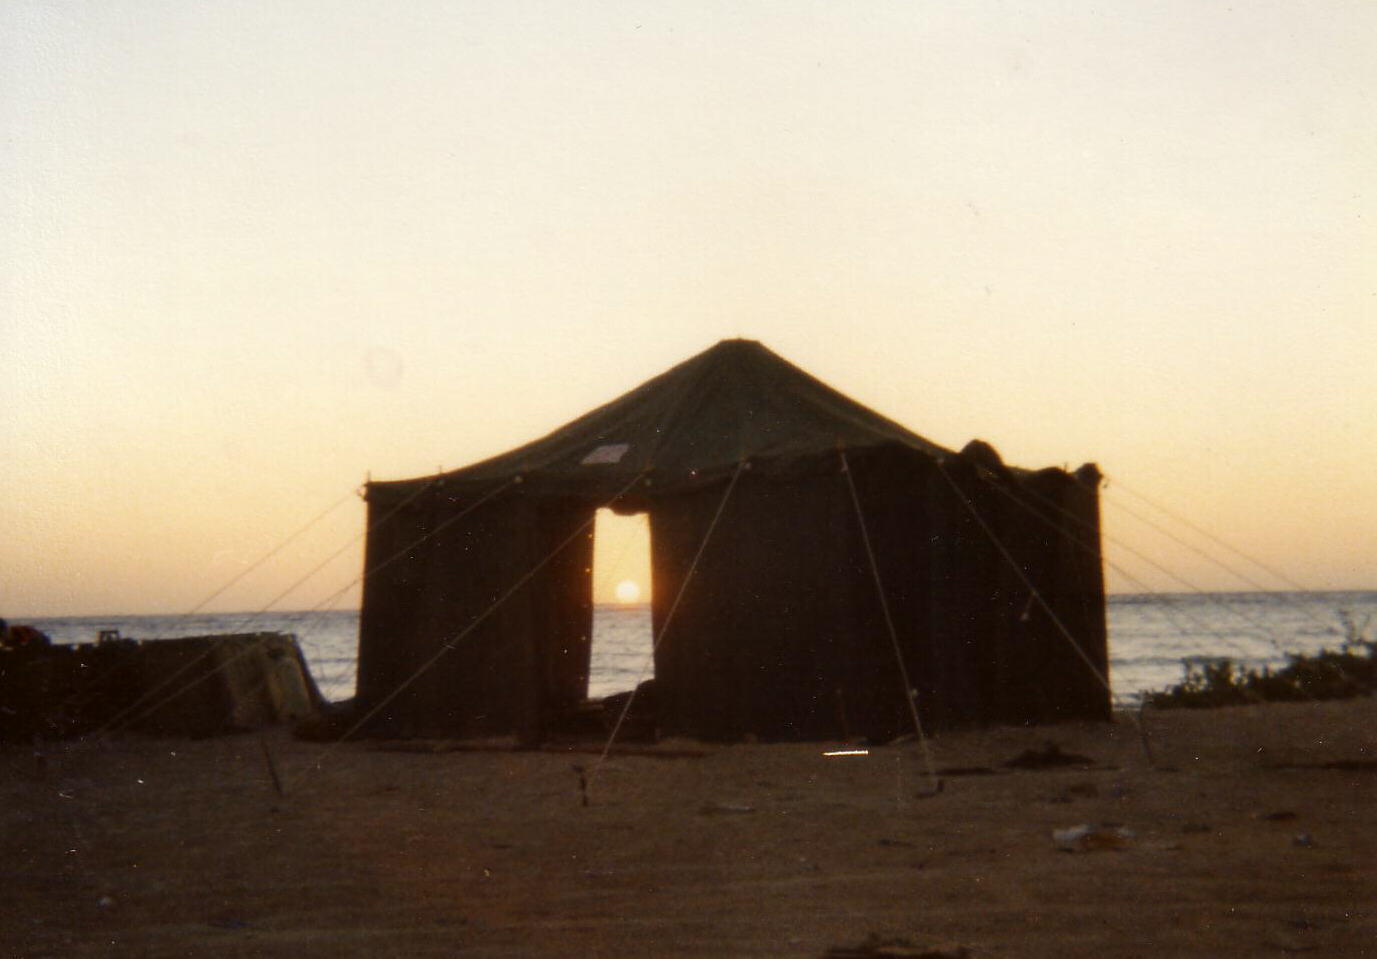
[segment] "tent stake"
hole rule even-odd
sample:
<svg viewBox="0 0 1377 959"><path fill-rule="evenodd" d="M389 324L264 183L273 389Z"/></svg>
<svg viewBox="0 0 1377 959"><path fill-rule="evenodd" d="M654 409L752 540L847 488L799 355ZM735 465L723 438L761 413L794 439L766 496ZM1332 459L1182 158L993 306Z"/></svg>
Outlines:
<svg viewBox="0 0 1377 959"><path fill-rule="evenodd" d="M280 796L284 796L284 789L266 733L260 733L260 742L268 770L276 793Z"/></svg>
<svg viewBox="0 0 1377 959"><path fill-rule="evenodd" d="M1137 726L1142 747L1150 768L1156 768L1156 762L1151 747L1144 719L1144 713L1147 703L1148 694L1144 690L1140 695Z"/></svg>

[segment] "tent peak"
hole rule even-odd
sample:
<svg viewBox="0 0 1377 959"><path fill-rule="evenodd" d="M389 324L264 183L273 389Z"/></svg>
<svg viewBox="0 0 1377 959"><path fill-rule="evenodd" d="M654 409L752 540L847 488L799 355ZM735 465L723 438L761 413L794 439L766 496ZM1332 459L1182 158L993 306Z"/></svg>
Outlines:
<svg viewBox="0 0 1377 959"><path fill-rule="evenodd" d="M677 484L703 485L731 473L745 460L770 461L778 469L804 468L840 448L857 449L888 445L905 446L935 458L950 452L837 391L753 339L736 337L722 340L546 436L485 461L445 474L446 480L490 483L521 474L548 489L558 488L566 493L615 490L652 475L658 490Z"/></svg>

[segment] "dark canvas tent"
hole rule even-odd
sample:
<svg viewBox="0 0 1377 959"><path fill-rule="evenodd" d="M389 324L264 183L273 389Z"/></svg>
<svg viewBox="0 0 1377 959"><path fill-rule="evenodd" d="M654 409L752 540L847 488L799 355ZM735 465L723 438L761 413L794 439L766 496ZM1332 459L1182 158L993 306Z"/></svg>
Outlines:
<svg viewBox="0 0 1377 959"><path fill-rule="evenodd" d="M534 740L585 697L590 657L592 525L598 507L649 514L654 590L656 722L664 733L707 738L820 739L852 734L885 738L912 728L900 657L925 722L935 725L1108 717L1109 702L1096 469L1028 471L1006 468L990 446L974 441L958 454L936 445L835 391L754 341L724 341L540 440L464 469L423 478L368 484L368 526L357 701L374 731L463 734L515 732Z"/></svg>

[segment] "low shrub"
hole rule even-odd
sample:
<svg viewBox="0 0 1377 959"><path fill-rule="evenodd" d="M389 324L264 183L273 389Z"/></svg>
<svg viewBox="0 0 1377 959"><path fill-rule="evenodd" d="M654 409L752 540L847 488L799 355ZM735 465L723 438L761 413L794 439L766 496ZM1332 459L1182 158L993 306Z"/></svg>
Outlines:
<svg viewBox="0 0 1377 959"><path fill-rule="evenodd" d="M1371 695L1377 691L1377 640L1368 637L1371 616L1359 623L1351 612L1344 610L1339 615L1345 637L1338 651L1323 649L1313 654L1287 654L1287 665L1275 670L1269 668L1241 670L1230 658L1197 658L1184 661L1185 675L1183 682L1164 691L1146 694L1146 704L1161 708L1207 708L1260 702L1343 699Z"/></svg>

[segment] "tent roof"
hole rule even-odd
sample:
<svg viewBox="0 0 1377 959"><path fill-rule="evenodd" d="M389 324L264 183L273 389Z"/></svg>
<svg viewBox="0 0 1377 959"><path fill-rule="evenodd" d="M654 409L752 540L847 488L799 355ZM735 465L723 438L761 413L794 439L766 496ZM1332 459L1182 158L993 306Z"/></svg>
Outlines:
<svg viewBox="0 0 1377 959"><path fill-rule="evenodd" d="M370 484L374 487L410 487L421 481L490 482L514 477L578 492L629 483L643 474L658 486L696 485L731 472L743 460L780 466L840 449L900 445L940 458L951 452L850 399L753 340L734 339L721 342L544 437L500 455L438 477Z"/></svg>

